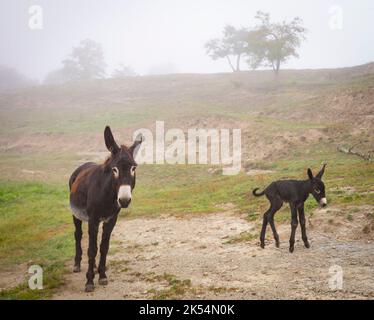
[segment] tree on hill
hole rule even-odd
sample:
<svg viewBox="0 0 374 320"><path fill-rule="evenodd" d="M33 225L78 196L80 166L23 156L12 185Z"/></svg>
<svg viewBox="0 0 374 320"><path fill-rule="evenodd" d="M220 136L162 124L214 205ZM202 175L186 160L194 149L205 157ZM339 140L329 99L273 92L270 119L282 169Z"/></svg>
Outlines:
<svg viewBox="0 0 374 320"><path fill-rule="evenodd" d="M295 18L290 22L283 21L279 23L270 23L270 14L259 11L256 16L256 19L260 21L260 25L257 28L259 33L263 35L263 40L258 43L258 50L264 55L263 57L268 66L271 66L276 74L278 74L280 69L281 64L285 62L292 57L298 58L297 47L298 49L305 38L306 30L303 26L302 20L298 17Z"/></svg>
<svg viewBox="0 0 374 320"><path fill-rule="evenodd" d="M244 41L245 31L244 29L237 29L233 26L227 25L224 29L223 34L223 38L221 39L216 38L211 40L206 43L205 47L208 55L214 60L225 58L228 62L233 72L237 72L240 71L240 66L241 58L246 51L246 45ZM232 63L232 58L234 58L236 62Z"/></svg>
<svg viewBox="0 0 374 320"><path fill-rule="evenodd" d="M243 35L243 40L245 44L245 59L250 69L255 70L259 67L264 64L265 58L265 49L263 44L264 40L264 31L260 29L248 29Z"/></svg>
<svg viewBox="0 0 374 320"><path fill-rule="evenodd" d="M104 60L104 55L102 47L99 43L89 39L81 41L78 47L73 47L71 55L62 61L63 67L48 74L45 81L48 83L62 83L74 80L86 80L99 79L105 77L106 64Z"/></svg>
<svg viewBox="0 0 374 320"><path fill-rule="evenodd" d="M305 38L306 29L303 27L301 18L296 17L290 22L283 21L280 23L271 23L269 14L259 11L255 17L260 23L253 28L249 29L244 28L240 29L236 29L231 26L226 26L222 38L212 39L205 46L208 55L214 60L222 58L226 58L233 71L240 71L240 59L245 56L247 63L251 69L256 69L261 66L272 67L275 73L278 74L280 69L281 64L285 62L292 57L298 57L297 49ZM231 57L236 57L236 65L232 64Z"/></svg>
<svg viewBox="0 0 374 320"><path fill-rule="evenodd" d="M12 68L3 66L0 66L0 91L6 90L10 90L29 86L35 84L34 82L23 75L16 70Z"/></svg>

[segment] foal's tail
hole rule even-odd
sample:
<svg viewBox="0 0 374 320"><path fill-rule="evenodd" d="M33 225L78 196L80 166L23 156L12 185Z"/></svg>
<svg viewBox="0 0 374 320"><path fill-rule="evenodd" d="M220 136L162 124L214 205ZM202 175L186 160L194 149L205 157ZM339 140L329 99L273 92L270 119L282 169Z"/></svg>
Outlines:
<svg viewBox="0 0 374 320"><path fill-rule="evenodd" d="M260 189L259 188L255 188L257 189L254 189L252 193L253 193L254 196L259 197L264 196L265 195L265 191L261 192L262 193L258 193L256 192Z"/></svg>

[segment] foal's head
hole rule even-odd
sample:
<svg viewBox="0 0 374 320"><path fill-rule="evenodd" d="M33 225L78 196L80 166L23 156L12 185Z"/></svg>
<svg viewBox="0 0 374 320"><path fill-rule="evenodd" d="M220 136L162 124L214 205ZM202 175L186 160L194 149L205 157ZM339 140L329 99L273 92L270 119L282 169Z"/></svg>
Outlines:
<svg viewBox="0 0 374 320"><path fill-rule="evenodd" d="M325 171L326 165L325 163L322 168L320 172L314 177L312 172L311 169L308 169L308 175L311 182L312 187L311 189L311 193L318 203L323 207L327 206L327 201L325 193L325 186L321 179L322 179L323 176Z"/></svg>
<svg viewBox="0 0 374 320"><path fill-rule="evenodd" d="M111 155L104 164L106 170L110 172L112 181L117 194L117 203L120 208L127 208L131 202L132 192L135 186L136 176L136 170L137 164L134 159L139 146L143 141L143 137L141 137L135 141L131 147L123 146L125 145L118 146L114 139L113 135L109 126L106 126L104 133L104 137L106 146L111 153Z"/></svg>

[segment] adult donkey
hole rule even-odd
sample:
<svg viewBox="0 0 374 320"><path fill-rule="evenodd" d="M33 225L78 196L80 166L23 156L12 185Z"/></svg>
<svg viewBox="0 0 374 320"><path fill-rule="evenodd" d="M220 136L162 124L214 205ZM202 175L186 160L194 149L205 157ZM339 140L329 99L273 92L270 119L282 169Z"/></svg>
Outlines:
<svg viewBox="0 0 374 320"><path fill-rule="evenodd" d="M75 227L75 238L76 250L74 272L80 272L82 255L81 241L82 237L82 221L88 221L89 244L88 249L88 270L86 274L87 281L85 287L85 292L91 292L94 290L95 262L97 251L97 237L100 222L103 222L103 230L100 248L100 258L98 270L100 285L107 285L108 282L106 274L106 259L109 247L110 236L115 225L121 208L127 208L131 202L132 192L135 186L137 164L134 159L139 145L143 142L143 137L137 138L131 147L122 146L118 146L114 139L110 128L107 126L104 132L104 137L106 146L111 154L103 164L85 163L74 171L69 180L70 194L70 204L73 214L73 219Z"/></svg>

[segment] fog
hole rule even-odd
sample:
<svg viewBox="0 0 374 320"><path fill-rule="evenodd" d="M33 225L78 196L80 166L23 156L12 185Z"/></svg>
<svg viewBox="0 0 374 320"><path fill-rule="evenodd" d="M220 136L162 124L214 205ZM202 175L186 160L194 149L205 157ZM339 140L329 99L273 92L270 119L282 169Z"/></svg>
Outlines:
<svg viewBox="0 0 374 320"><path fill-rule="evenodd" d="M50 1L2 0L0 4L0 32L1 38L0 65L16 68L20 72L33 79L42 80L48 72L61 67L61 62L82 39L90 38L102 44L109 73L121 63L132 68L140 74L176 72L181 73L204 73L229 72L230 69L225 60L212 61L205 53L204 44L211 38L220 36L223 28L227 23L237 27L253 25L256 12L260 10L270 13L272 20L289 20L296 16L301 17L308 31L307 39L299 50L300 58L290 60L283 68L329 68L357 65L372 61L374 56L374 4L373 0L347 1L253 0L112 0L101 1L77 0ZM29 9L30 5L40 5L43 10L43 28L38 30L29 29ZM332 6L338 6L342 9L343 17L341 28L331 28L331 22L333 11Z"/></svg>

